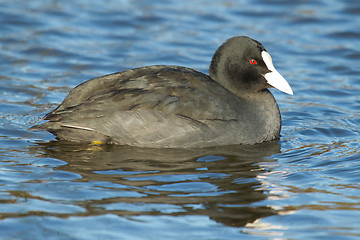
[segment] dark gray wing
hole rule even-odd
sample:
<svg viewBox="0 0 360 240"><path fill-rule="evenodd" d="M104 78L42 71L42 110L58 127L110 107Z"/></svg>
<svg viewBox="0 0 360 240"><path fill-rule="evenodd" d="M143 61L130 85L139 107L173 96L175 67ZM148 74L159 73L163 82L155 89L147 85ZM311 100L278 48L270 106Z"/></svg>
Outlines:
<svg viewBox="0 0 360 240"><path fill-rule="evenodd" d="M47 115L45 119L52 121L80 121L86 118L96 116L106 116L117 113L120 111L151 110L173 115L178 115L195 120L217 119L222 120L236 119L237 114L237 105L242 103L234 101L238 98L227 90L204 74L188 68L173 66L149 66L130 70L100 77L90 80L74 88L59 106Z"/></svg>

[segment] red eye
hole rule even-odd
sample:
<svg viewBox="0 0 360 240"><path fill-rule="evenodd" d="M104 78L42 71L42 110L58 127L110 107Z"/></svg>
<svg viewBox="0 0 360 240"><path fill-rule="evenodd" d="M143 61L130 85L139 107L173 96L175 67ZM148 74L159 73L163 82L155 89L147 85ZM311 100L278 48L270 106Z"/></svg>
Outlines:
<svg viewBox="0 0 360 240"><path fill-rule="evenodd" d="M254 65L255 63L256 65L257 61L253 59L252 59L248 62L250 62L250 64Z"/></svg>

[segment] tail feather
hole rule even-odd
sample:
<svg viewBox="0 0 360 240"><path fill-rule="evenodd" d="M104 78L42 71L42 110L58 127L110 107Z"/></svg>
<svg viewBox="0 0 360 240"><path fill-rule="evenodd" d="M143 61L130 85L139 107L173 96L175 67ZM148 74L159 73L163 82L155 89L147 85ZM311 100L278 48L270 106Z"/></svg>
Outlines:
<svg viewBox="0 0 360 240"><path fill-rule="evenodd" d="M61 123L57 122L53 122L49 121L51 122L46 122L42 124L34 126L28 129L31 131L47 131L55 135L58 139L67 141L83 143L102 143L106 144L109 143L113 143L113 140L108 136L102 134L90 128L78 126L71 124Z"/></svg>
<svg viewBox="0 0 360 240"><path fill-rule="evenodd" d="M61 127L59 123L53 122L46 122L44 123L39 125L35 125L29 128L30 131L46 131L60 129Z"/></svg>

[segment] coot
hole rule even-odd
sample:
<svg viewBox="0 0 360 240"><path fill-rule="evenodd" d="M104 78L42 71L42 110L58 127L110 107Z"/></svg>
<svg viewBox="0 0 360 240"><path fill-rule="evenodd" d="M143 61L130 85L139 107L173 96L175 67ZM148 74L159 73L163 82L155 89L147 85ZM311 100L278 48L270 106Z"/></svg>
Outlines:
<svg viewBox="0 0 360 240"><path fill-rule="evenodd" d="M191 148L216 146L220 145L253 144L273 140L279 138L281 125L281 118L278 106L273 96L267 88L274 87L284 92L293 95L292 89L283 77L278 73L273 64L270 56L261 43L248 37L238 36L229 39L218 48L213 57L210 66L208 75L187 67L162 65L149 66L137 68L95 78L87 81L74 88L57 108L46 115L44 119L49 121L33 127L30 130L46 130L56 135L58 139L67 141L106 144L115 144L154 148Z"/></svg>

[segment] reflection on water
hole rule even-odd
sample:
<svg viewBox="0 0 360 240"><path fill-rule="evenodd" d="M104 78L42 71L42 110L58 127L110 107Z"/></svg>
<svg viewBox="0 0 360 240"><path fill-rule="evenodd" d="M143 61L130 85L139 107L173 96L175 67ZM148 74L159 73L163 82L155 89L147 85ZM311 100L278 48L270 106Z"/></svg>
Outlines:
<svg viewBox="0 0 360 240"><path fill-rule="evenodd" d="M125 217L144 215L204 215L217 222L230 226L243 226L265 216L276 214L275 210L265 206L252 206L252 203L265 199L260 183L256 177L266 170L259 166L260 162L272 161L269 156L280 152L280 145L276 142L265 143L252 146L236 146L218 147L206 149L190 149L186 150L174 149L147 149L118 146L77 146L53 142L37 144L30 148L31 153L43 158L57 158L67 163L58 167L56 171L76 174L78 178L61 182L61 189L70 189L59 193L52 193L59 189L57 181L35 182L33 188L39 189L39 196L27 196L27 199L34 198L44 201L60 201L85 208L85 212L66 214L64 216L87 216L110 213ZM83 182L91 183L92 187L99 188L94 197L86 184L82 186ZM71 191L75 184L76 192ZM53 214L58 217L65 214ZM106 192L102 197L101 192ZM29 211L28 215L34 214Z"/></svg>

